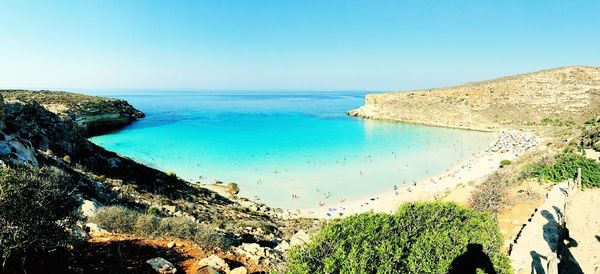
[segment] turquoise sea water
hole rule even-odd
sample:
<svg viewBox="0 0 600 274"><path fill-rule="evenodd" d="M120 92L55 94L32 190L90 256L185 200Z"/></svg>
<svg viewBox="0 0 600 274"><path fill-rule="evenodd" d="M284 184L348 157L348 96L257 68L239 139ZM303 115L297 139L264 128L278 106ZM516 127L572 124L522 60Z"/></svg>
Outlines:
<svg viewBox="0 0 600 274"><path fill-rule="evenodd" d="M344 113L363 104L365 92L222 92L143 92L106 92L99 95L125 99L146 114L145 118L117 132L92 138L94 143L163 171L174 171L179 176L193 182L237 182L241 189L241 195L251 198L257 198L269 205L291 209L316 206L320 203L331 203L346 199L358 198L392 189L394 186L435 175L487 145L491 137L489 133L430 127L389 122L364 120L348 116ZM299 197L292 200L292 194Z"/></svg>

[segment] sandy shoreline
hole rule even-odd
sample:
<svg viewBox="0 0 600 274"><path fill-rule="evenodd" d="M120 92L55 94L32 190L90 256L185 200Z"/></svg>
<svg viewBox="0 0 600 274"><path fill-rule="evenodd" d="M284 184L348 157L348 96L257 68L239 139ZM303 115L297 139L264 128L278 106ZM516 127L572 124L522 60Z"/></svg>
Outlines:
<svg viewBox="0 0 600 274"><path fill-rule="evenodd" d="M367 212L381 212L392 213L402 204L407 202L433 200L438 196L462 183L466 184L471 181L478 181L499 168L500 160L516 160L519 155L533 148L538 142L530 132L524 132L504 130L497 133L491 144L483 151L475 154L466 160L448 169L441 174L418 181L395 187L385 192L347 201L325 205L320 207L310 208L300 210L293 214L299 217L318 218L338 218L353 214Z"/></svg>

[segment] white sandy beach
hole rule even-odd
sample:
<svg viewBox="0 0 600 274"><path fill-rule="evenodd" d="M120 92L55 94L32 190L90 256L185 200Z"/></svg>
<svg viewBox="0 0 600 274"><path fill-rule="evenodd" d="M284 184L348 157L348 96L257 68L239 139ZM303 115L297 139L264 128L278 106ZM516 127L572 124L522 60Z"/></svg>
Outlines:
<svg viewBox="0 0 600 274"><path fill-rule="evenodd" d="M489 146L482 152L477 153L461 163L448 169L444 173L422 180L408 183L378 194L366 196L360 199L355 199L337 203L325 205L321 207L300 210L297 216L313 218L338 218L353 214L367 212L380 212L393 213L402 204L406 202L432 200L439 195L461 183L480 180L489 174L498 169L501 160L515 160L521 154L533 148L539 142L529 133L514 131L500 131Z"/></svg>

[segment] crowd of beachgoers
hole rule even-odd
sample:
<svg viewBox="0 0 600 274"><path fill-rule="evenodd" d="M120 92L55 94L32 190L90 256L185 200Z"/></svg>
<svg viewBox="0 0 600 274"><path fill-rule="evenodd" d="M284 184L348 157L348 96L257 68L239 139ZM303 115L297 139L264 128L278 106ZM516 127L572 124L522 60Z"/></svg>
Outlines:
<svg viewBox="0 0 600 274"><path fill-rule="evenodd" d="M528 151L534 147L538 144L537 140L532 135L532 133L506 130L501 130L498 135L494 142L487 148L487 151L494 152L498 152L505 153L510 152L514 153L517 157L522 154Z"/></svg>
<svg viewBox="0 0 600 274"><path fill-rule="evenodd" d="M461 183L479 180L499 168L500 160L513 160L538 145L538 140L529 132L523 132L512 130L504 130L499 132L488 147L484 150L474 154L466 160L448 169L442 174L418 181L407 182L391 186L391 190L364 198L345 201L334 204L319 204L319 207L304 210L295 213L302 216L321 218L334 218L341 217L351 214L371 211L378 212L392 212L403 202L433 199L440 193L452 188Z"/></svg>

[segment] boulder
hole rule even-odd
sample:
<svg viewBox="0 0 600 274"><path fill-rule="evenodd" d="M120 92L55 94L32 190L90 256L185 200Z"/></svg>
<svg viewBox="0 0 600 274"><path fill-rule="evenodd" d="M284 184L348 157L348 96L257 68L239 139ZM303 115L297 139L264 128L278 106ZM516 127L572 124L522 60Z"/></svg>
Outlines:
<svg viewBox="0 0 600 274"><path fill-rule="evenodd" d="M283 252L288 251L291 246L289 241L283 240L275 247L275 249Z"/></svg>
<svg viewBox="0 0 600 274"><path fill-rule="evenodd" d="M157 258L153 258L146 261L157 273L164 274L172 274L176 273L177 270L173 264L165 259L160 257L155 257Z"/></svg>
<svg viewBox="0 0 600 274"><path fill-rule="evenodd" d="M212 255L208 257L203 259L198 262L201 266L209 266L213 268L223 272L228 273L230 272L230 268L228 264L225 261L225 260L215 255Z"/></svg>
<svg viewBox="0 0 600 274"><path fill-rule="evenodd" d="M229 274L247 274L248 272L248 271L245 266L241 266L239 267L238 267L232 270L231 271Z"/></svg>
<svg viewBox="0 0 600 274"><path fill-rule="evenodd" d="M93 199L91 200L84 200L81 205L79 209L83 216L87 218L90 218L96 215L97 210L102 206L100 203Z"/></svg>
<svg viewBox="0 0 600 274"><path fill-rule="evenodd" d="M273 250L269 248L262 247L256 243L244 243L233 251L240 255L244 256L251 261L256 264L268 264L273 256Z"/></svg>
<svg viewBox="0 0 600 274"><path fill-rule="evenodd" d="M7 155L12 153L12 151L10 147L7 142L3 141L0 141L0 155Z"/></svg>
<svg viewBox="0 0 600 274"><path fill-rule="evenodd" d="M108 159L108 163L110 168L118 168L121 163L120 159L115 157Z"/></svg>
<svg viewBox="0 0 600 274"><path fill-rule="evenodd" d="M97 224L93 223L87 223L84 225L84 229L92 236L100 236L108 234L111 234L111 232L98 226Z"/></svg>
<svg viewBox="0 0 600 274"><path fill-rule="evenodd" d="M19 140L14 139L4 142L7 147L11 150L12 156L12 160L17 163L35 166L38 167L38 162L35 156L34 150L29 142L25 140Z"/></svg>
<svg viewBox="0 0 600 274"><path fill-rule="evenodd" d="M84 240L88 240L90 237L89 233L87 232L81 224L82 223L78 223L77 226L73 227L70 231L72 236L73 235L76 239Z"/></svg>
<svg viewBox="0 0 600 274"><path fill-rule="evenodd" d="M164 205L163 204L162 209L168 213L173 214L177 211L177 207L174 205Z"/></svg>
<svg viewBox="0 0 600 274"><path fill-rule="evenodd" d="M300 230L290 238L290 246L302 245L309 242L310 241L310 237L307 233L302 230Z"/></svg>

